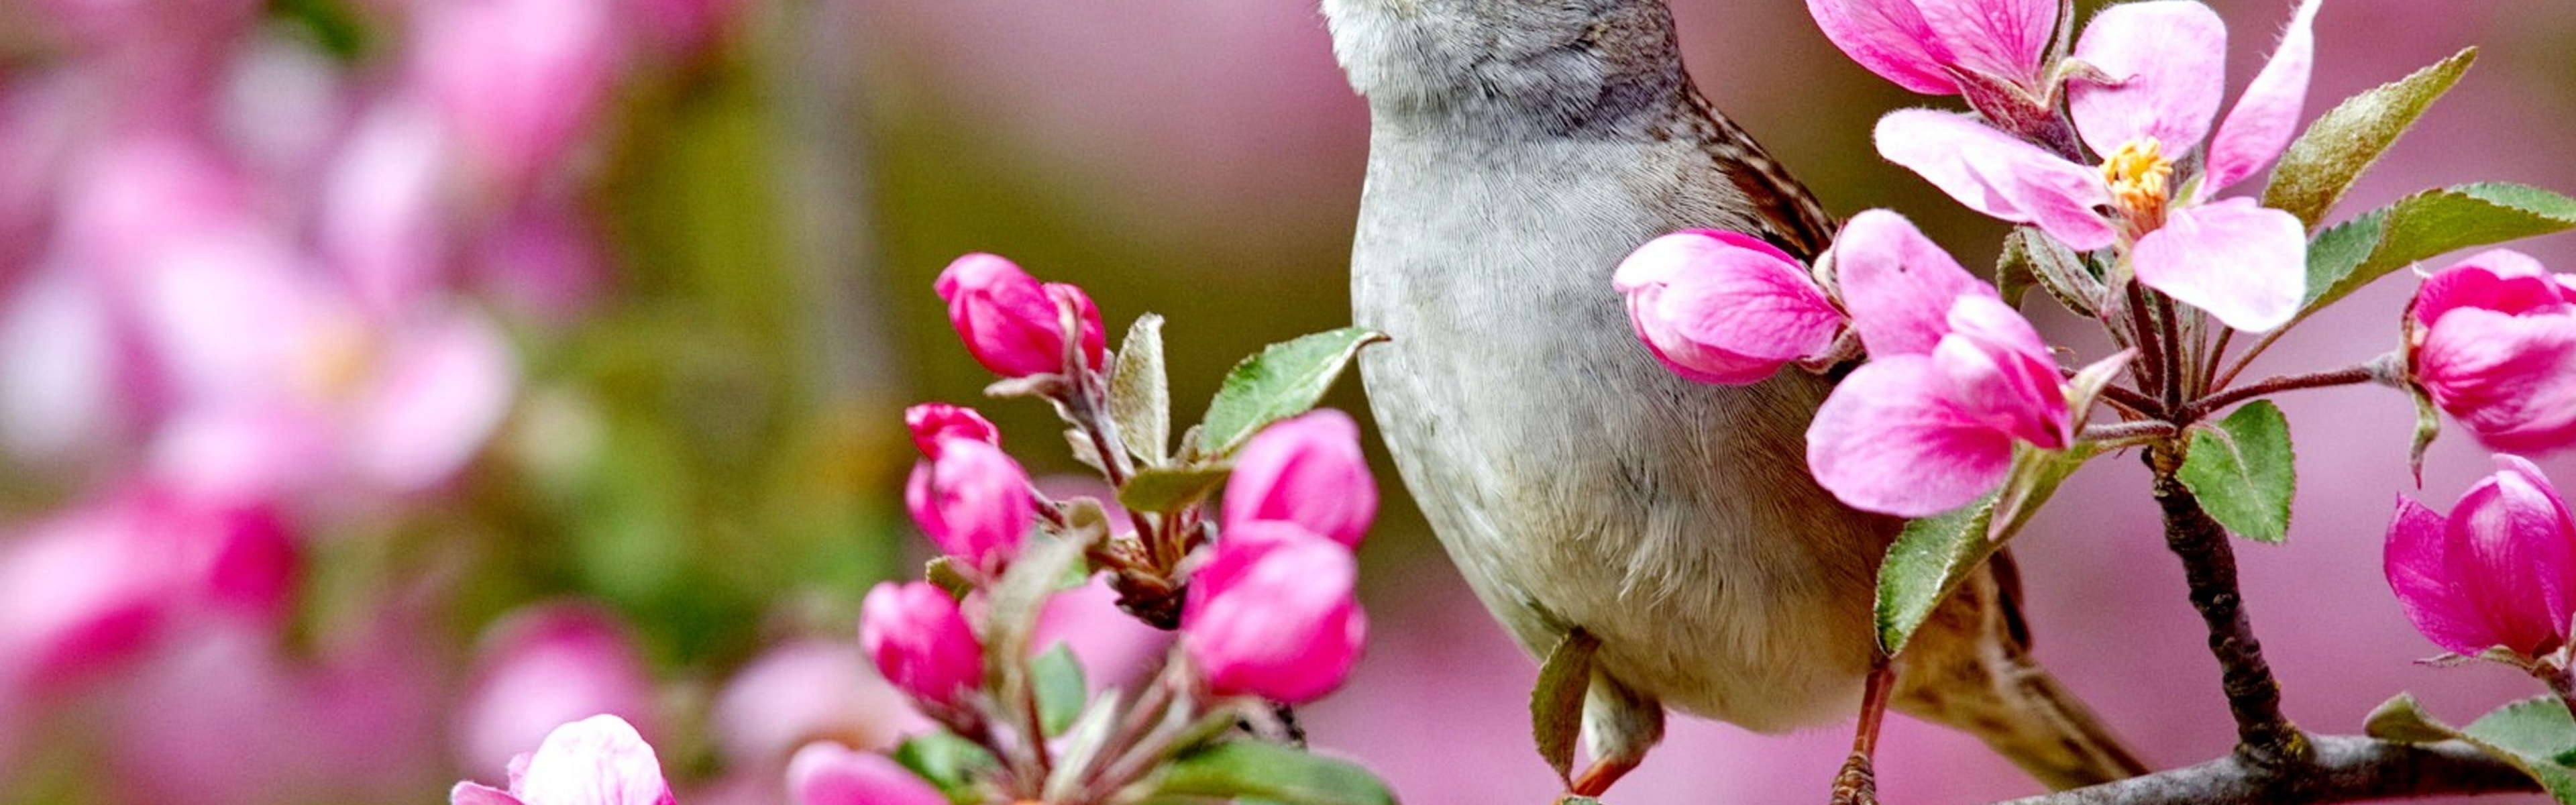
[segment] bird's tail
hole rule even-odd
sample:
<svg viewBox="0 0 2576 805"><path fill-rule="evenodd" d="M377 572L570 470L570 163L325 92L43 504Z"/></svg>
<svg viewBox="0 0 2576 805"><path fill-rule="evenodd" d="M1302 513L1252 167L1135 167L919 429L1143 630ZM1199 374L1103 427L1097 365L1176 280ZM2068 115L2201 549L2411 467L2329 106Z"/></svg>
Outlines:
<svg viewBox="0 0 2576 805"><path fill-rule="evenodd" d="M2066 790L2145 774L2152 770L2077 697L2043 669L2022 661L1998 674L1995 680L2002 693L1994 710L1961 714L1969 717L1948 722L1972 734L2051 789Z"/></svg>

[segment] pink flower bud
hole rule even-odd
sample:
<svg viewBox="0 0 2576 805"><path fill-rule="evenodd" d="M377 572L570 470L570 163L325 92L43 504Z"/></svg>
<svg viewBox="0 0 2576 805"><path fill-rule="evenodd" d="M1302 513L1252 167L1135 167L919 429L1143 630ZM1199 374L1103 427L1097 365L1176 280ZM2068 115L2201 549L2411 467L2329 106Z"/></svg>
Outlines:
<svg viewBox="0 0 2576 805"><path fill-rule="evenodd" d="M1015 553L1034 520L1034 507L1029 478L1019 464L993 444L950 437L936 444L937 457L917 464L906 487L906 503L917 524L942 551L986 570L993 570Z"/></svg>
<svg viewBox="0 0 2576 805"><path fill-rule="evenodd" d="M1097 371L1105 362L1105 330L1096 307L1080 289L1066 283L1040 283L1014 263L996 255L977 253L958 258L943 271L933 287L948 305L950 320L971 354L992 372L1009 378L1064 371L1064 333L1059 310L1072 309L1080 322L1083 355L1088 367Z"/></svg>
<svg viewBox="0 0 2576 805"><path fill-rule="evenodd" d="M1624 260L1614 274L1614 286L1626 296L1630 317L1638 337L1673 371L1699 383L1748 384L1768 378L1782 366L1829 351L1845 319L1797 261L1764 241L1737 233L1708 230L1685 230L1651 240Z"/></svg>
<svg viewBox="0 0 2576 805"><path fill-rule="evenodd" d="M1222 695L1254 695L1294 704L1313 700L1339 686L1358 657L1366 632L1366 620L1354 597L1357 561L1346 547L1287 522L1254 520L1226 532L1212 561L1193 575L1181 627L1186 652L1213 692Z"/></svg>
<svg viewBox="0 0 2576 805"><path fill-rule="evenodd" d="M2447 518L2401 495L2387 538L2384 569L2390 584L2410 620L2432 641L2453 652L2472 656L2499 646L2526 657L2537 657L2563 646L2569 637L2571 606L2576 606L2576 524L2565 501L2536 466L2518 456L2498 455L2499 472L2467 491Z"/></svg>
<svg viewBox="0 0 2576 805"><path fill-rule="evenodd" d="M787 783L791 799L797 805L947 805L946 797L923 779L883 755L855 751L835 743L819 742L807 745L795 753L787 768Z"/></svg>
<svg viewBox="0 0 2576 805"><path fill-rule="evenodd" d="M1000 439L998 428L972 408L934 402L915 405L905 410L905 420L915 443L925 456L935 459L941 455L940 441L951 438L960 438L998 446Z"/></svg>
<svg viewBox="0 0 2576 805"><path fill-rule="evenodd" d="M1260 520L1288 521L1353 548L1360 542L1377 512L1378 494L1360 447L1358 427L1346 413L1324 408L1268 427L1243 447L1224 493L1223 522L1230 528Z"/></svg>
<svg viewBox="0 0 2576 805"><path fill-rule="evenodd" d="M451 805L675 805L675 800L663 776L653 750L629 724L613 715L596 715L555 728L533 754L523 755L510 764L510 785L507 791L463 781L451 790Z"/></svg>
<svg viewBox="0 0 2576 805"><path fill-rule="evenodd" d="M895 583L880 583L863 600L860 629L860 644L886 679L921 701L953 705L965 691L979 686L982 675L982 646L961 613L956 602L944 591L925 582Z"/></svg>
<svg viewBox="0 0 2576 805"><path fill-rule="evenodd" d="M2414 379L2442 409L2466 425L2481 442L2495 449L2540 452L2576 445L2576 294L2565 277L2552 275L2535 260L2517 252L2499 249L2471 256L2425 280L2413 304L2408 327L2409 365Z"/></svg>
<svg viewBox="0 0 2576 805"><path fill-rule="evenodd" d="M651 713L654 694L649 674L623 623L608 611L584 603L564 602L536 605L513 614L492 629L456 723L461 758L468 767L496 766L538 747L549 732L568 721L604 713L644 722Z"/></svg>

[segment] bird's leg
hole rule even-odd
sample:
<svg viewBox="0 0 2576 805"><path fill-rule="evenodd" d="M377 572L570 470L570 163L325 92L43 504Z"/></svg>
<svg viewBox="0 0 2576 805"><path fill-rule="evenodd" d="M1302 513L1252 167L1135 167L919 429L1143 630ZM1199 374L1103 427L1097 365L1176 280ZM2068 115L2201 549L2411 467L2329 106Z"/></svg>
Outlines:
<svg viewBox="0 0 2576 805"><path fill-rule="evenodd" d="M1617 780L1640 765L1641 758L1626 759L1603 759L1592 762L1581 775L1576 778L1569 789L1569 793L1576 796L1596 799L1606 792Z"/></svg>
<svg viewBox="0 0 2576 805"><path fill-rule="evenodd" d="M1873 759L1878 736L1894 685L1894 670L1888 658L1882 656L1875 661L1865 685L1863 702L1852 751L1835 780L1830 801L1832 805L1877 805Z"/></svg>

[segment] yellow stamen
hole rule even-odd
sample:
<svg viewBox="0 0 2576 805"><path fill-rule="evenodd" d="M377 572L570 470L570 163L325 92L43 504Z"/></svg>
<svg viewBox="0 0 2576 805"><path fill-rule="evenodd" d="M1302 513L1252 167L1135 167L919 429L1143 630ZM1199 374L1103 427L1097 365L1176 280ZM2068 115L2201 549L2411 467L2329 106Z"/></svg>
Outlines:
<svg viewBox="0 0 2576 805"><path fill-rule="evenodd" d="M2162 223L2169 200L2173 163L2161 154L2161 144L2155 137L2145 137L2124 144L2102 164L2101 170L2115 207L2122 215L2130 231L2140 234L2157 229Z"/></svg>

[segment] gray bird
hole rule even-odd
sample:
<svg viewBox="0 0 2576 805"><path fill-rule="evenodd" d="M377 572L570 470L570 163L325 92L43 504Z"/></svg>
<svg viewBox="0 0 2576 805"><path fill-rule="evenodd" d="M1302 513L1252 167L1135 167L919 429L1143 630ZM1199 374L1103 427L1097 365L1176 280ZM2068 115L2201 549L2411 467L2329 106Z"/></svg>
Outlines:
<svg viewBox="0 0 2576 805"><path fill-rule="evenodd" d="M1749 388L1697 385L1664 370L1635 338L1610 278L1617 263L1638 244L1678 228L1709 227L1756 234L1807 260L1824 250L1834 226L1807 192L1693 88L1681 65L1668 8L1661 0L1321 0L1339 61L1372 112L1371 147L1352 263L1355 322L1394 336L1361 360L1366 392L1403 479L1475 593L1524 648L1541 655L1578 627L1601 641L1583 715L1591 766L1572 790L1597 795L1661 738L1665 707L1769 733L1852 717L1878 656L1870 614L1876 569L1900 523L1843 507L1807 475L1802 434L1831 382L1796 370ZM2009 562L1999 562L1941 609L1900 660L1893 700L1896 709L1973 733L2052 788L2097 783L2146 770L2028 655Z"/></svg>

